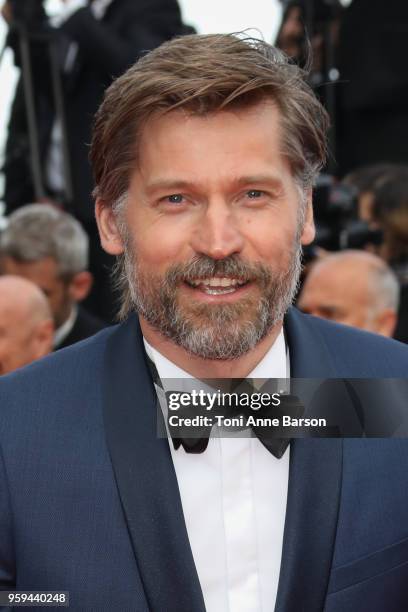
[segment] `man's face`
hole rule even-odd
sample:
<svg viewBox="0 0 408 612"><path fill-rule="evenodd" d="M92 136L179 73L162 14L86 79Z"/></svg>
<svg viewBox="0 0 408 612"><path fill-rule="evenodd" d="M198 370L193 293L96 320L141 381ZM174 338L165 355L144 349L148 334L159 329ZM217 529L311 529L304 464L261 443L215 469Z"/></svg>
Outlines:
<svg viewBox="0 0 408 612"><path fill-rule="evenodd" d="M6 374L31 362L38 357L36 350L34 327L33 322L24 309L16 308L15 303L12 306L6 296L0 296L0 375Z"/></svg>
<svg viewBox="0 0 408 612"><path fill-rule="evenodd" d="M69 284L60 278L55 260L51 256L35 262L21 262L9 257L4 257L1 263L2 273L7 274L21 276L33 282L41 289L48 299L53 316L56 328L63 324L68 317L72 307L72 301L69 294Z"/></svg>
<svg viewBox="0 0 408 612"><path fill-rule="evenodd" d="M312 270L306 281L298 301L299 308L307 313L340 323L375 332L375 312L372 307L372 298L367 279L354 265L337 264L325 265L323 261L322 267Z"/></svg>
<svg viewBox="0 0 408 612"><path fill-rule="evenodd" d="M280 122L277 108L266 102L235 112L225 111L202 117L188 115L181 111L173 111L164 116L151 119L146 125L141 138L139 164L131 179L127 203L118 225L128 229L119 231L126 251L126 268L135 302L141 315L152 327L193 353L207 359L229 359L238 357L252 348L279 322L292 299L299 271L300 243L310 243L314 234L310 202L301 203L301 195L291 173L289 163L280 151ZM104 246L117 254L120 249L105 241Z"/></svg>

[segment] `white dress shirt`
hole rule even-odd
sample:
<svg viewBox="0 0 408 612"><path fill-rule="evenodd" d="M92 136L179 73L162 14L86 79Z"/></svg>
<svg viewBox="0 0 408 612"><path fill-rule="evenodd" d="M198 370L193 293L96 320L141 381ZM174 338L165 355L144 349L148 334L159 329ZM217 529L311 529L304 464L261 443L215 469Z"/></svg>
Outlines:
<svg viewBox="0 0 408 612"><path fill-rule="evenodd" d="M281 460L276 459L257 438L241 437L219 437L220 429L214 426L206 451L200 454L188 454L181 446L177 451L170 440L169 444L177 478L188 535L205 602L207 612L265 612L274 610L279 577L287 496L289 465L289 446ZM286 353L284 336L282 330L273 346L248 377L260 379L273 378L289 378L289 365ZM156 367L161 379L192 378L144 341L146 350ZM162 407L164 391L156 386Z"/></svg>
<svg viewBox="0 0 408 612"><path fill-rule="evenodd" d="M60 327L55 330L53 341L53 347L54 349L61 345L71 332L76 322L78 315L78 308L75 304L71 310L71 312L69 316L66 320Z"/></svg>

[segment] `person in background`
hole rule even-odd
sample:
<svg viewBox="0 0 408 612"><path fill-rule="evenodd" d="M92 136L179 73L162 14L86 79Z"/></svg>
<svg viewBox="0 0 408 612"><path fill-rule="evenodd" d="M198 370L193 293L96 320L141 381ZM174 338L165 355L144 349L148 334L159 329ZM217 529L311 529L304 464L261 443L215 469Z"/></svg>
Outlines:
<svg viewBox="0 0 408 612"><path fill-rule="evenodd" d="M322 95L321 86L325 78L324 72L327 68L326 64L328 59L326 45L330 41L330 47L335 50L343 9L341 2L337 0L315 0L311 3L307 0L281 0L283 11L281 24L276 37L275 45L285 53L302 68L307 68L310 72L309 76L310 82L313 87L319 86L316 94Z"/></svg>
<svg viewBox="0 0 408 612"><path fill-rule="evenodd" d="M0 236L0 271L4 274L11 274L21 276L35 283L41 289L48 299L55 324L54 348L62 348L92 335L103 328L105 324L87 312L79 303L87 297L92 285L92 276L88 269L88 238L86 233L78 222L72 216L46 204L30 204L10 214L8 225Z"/></svg>
<svg viewBox="0 0 408 612"><path fill-rule="evenodd" d="M313 265L307 277L298 301L298 306L303 312L386 336L392 337L396 326L399 297L399 286L396 276L388 266L379 257L363 251L349 250L324 256Z"/></svg>
<svg viewBox="0 0 408 612"><path fill-rule="evenodd" d="M378 255L384 259L393 270L397 277L400 284L401 295L398 322L394 337L399 340L408 343L408 166L401 166L383 180L373 191L371 218L371 227L381 230L383 237L382 243L377 250Z"/></svg>
<svg viewBox="0 0 408 612"><path fill-rule="evenodd" d="M304 14L302 2L298 1L285 2L281 24L276 38L275 45L285 53L292 59L301 65L305 64L307 52L305 48L305 35Z"/></svg>
<svg viewBox="0 0 408 612"><path fill-rule="evenodd" d="M0 277L0 376L9 373L46 355L52 350L54 326L49 305L45 297L35 284L25 279L15 276L7 275Z"/></svg>
<svg viewBox="0 0 408 612"><path fill-rule="evenodd" d="M408 166L400 166L384 177L381 182L376 184L373 192L372 199L371 222L372 226L381 229L383 233L383 241L378 253L394 270L402 284L408 283Z"/></svg>
<svg viewBox="0 0 408 612"><path fill-rule="evenodd" d="M90 237L90 266L95 282L89 300L93 312L109 322L114 317L114 297L109 284L109 270L113 260L105 255L100 247L94 215L94 207L91 195L93 185L91 172L87 157L91 133L92 118L102 98L105 88L148 50L175 36L190 32L192 28L183 24L177 0L64 0L59 13L49 20L43 2L15 2L8 0L3 5L2 13L9 27L7 43L13 50L16 64L21 66L20 43L16 25L19 21L26 24L31 34L45 34L53 32L62 84L62 96L65 109L66 134L73 193L71 199L67 194L67 182L63 162L63 138L62 123L56 116L49 57L49 43L34 37L30 44L30 52L33 74L36 123L38 128L43 179L46 197L62 205L80 221ZM39 201L40 197L34 190L32 174L30 170L30 154L23 83L21 78L17 87L10 118L4 165L6 214L29 202Z"/></svg>
<svg viewBox="0 0 408 612"><path fill-rule="evenodd" d="M343 178L342 184L352 189L357 199L357 215L360 220L369 223L372 219L372 211L374 195L375 190L379 189L381 185L391 180L407 167L403 165L384 162L367 166L358 167Z"/></svg>
<svg viewBox="0 0 408 612"><path fill-rule="evenodd" d="M344 10L340 29L337 56L337 65L340 75L338 85L338 110L336 159L338 166L338 176L343 176L359 166L384 162L405 163L408 158L408 76L406 68L406 44L408 33L408 3L404 0L353 0Z"/></svg>

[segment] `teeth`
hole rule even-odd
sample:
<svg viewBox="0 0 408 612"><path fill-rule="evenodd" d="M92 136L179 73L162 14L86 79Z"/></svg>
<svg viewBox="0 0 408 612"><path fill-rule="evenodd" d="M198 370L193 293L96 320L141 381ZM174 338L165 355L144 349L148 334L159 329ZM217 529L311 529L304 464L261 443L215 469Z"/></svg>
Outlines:
<svg viewBox="0 0 408 612"><path fill-rule="evenodd" d="M234 278L220 277L210 277L212 278L200 279L196 279L189 282L194 286L202 285L212 287L233 287L236 285L241 285L245 283Z"/></svg>
<svg viewBox="0 0 408 612"><path fill-rule="evenodd" d="M204 291L208 294L211 295L217 295L231 293L236 291L236 289L232 287L228 288L211 288L207 285Z"/></svg>

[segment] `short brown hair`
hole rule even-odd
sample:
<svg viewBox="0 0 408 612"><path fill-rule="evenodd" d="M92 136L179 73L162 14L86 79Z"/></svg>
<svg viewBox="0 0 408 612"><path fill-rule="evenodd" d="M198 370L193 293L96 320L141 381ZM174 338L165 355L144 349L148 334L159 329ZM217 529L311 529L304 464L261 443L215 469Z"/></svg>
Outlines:
<svg viewBox="0 0 408 612"><path fill-rule="evenodd" d="M229 108L241 108L265 99L274 100L281 112L283 131L283 151L290 162L293 174L303 188L310 187L326 158L326 133L328 125L328 115L307 84L305 73L277 49L261 40L229 34L181 36L163 44L146 55L110 86L96 115L90 154L96 187L94 193L110 206L128 191L129 178L137 162L138 150L137 143L142 127L153 114L162 113L181 108L193 114L203 115Z"/></svg>

